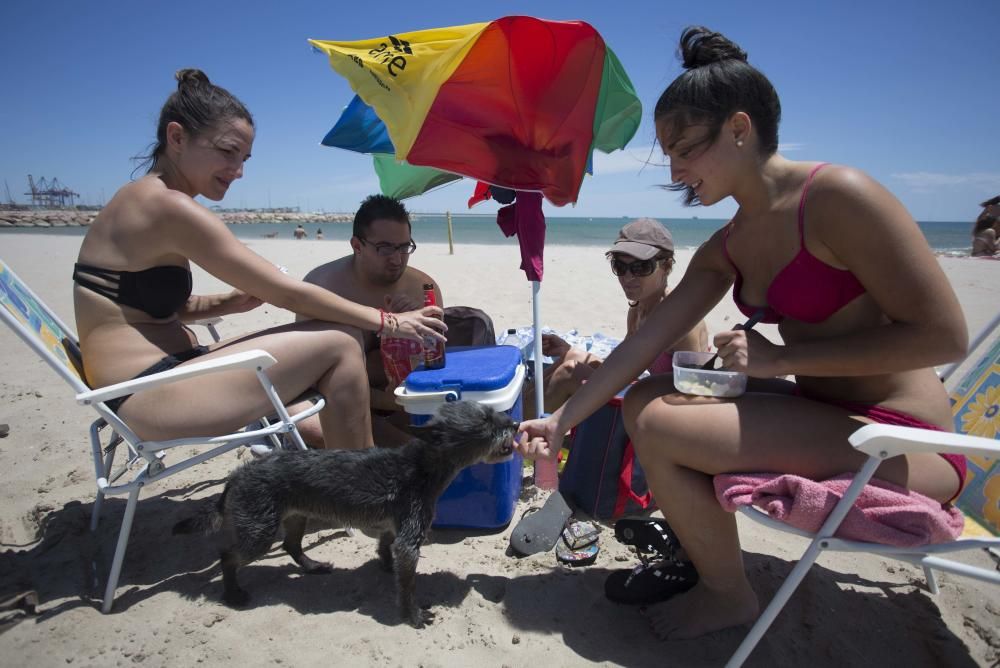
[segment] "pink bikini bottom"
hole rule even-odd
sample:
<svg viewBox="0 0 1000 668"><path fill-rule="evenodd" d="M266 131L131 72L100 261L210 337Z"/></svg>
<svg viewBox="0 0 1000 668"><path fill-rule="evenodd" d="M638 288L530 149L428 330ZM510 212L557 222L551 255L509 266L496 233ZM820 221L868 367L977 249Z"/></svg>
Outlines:
<svg viewBox="0 0 1000 668"><path fill-rule="evenodd" d="M824 401L828 403L841 407L871 420L875 423L909 427L938 431L945 431L941 428L925 422L907 414L880 406L838 401ZM967 462L964 455L941 453L939 455L952 466L959 478L960 484L955 496L947 502L952 502L960 493L966 481L967 471Z"/></svg>

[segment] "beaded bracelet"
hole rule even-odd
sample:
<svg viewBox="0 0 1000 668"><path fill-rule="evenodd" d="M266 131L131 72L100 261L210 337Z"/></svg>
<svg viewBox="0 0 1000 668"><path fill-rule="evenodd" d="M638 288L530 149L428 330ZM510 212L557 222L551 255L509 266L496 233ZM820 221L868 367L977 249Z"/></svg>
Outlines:
<svg viewBox="0 0 1000 668"><path fill-rule="evenodd" d="M397 332L399 328L399 324L397 318L393 313L389 312L385 312L385 328L388 334L393 334Z"/></svg>
<svg viewBox="0 0 1000 668"><path fill-rule="evenodd" d="M399 327L397 318L393 313L388 312L381 308L379 308L380 320L380 326L376 332L376 336L381 336L384 334L391 334L396 332Z"/></svg>

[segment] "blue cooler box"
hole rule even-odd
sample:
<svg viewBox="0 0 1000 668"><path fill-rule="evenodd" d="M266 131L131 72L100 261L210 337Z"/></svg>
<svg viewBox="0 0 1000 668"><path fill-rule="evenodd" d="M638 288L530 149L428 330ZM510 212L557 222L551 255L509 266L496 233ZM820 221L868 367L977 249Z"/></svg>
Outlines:
<svg viewBox="0 0 1000 668"><path fill-rule="evenodd" d="M418 366L395 391L396 400L412 418L414 424L425 423L442 403L463 400L479 402L508 413L516 422L522 419L521 389L525 373L519 349L509 346L489 346L485 347L458 347L447 349L445 367L431 371ZM438 500L433 527L491 529L506 526L512 518L521 487L522 456L515 453L510 461L494 464L476 464L461 471Z"/></svg>

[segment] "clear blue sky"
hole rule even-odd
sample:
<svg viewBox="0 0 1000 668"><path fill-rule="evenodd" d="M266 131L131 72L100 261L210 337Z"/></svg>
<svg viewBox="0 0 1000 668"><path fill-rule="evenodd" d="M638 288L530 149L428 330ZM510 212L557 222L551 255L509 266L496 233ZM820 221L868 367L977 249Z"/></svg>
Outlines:
<svg viewBox="0 0 1000 668"><path fill-rule="evenodd" d="M484 21L519 13L554 19L581 19L594 25L623 62L643 103L643 123L626 152L599 157L575 208L546 207L547 215L723 218L736 210L732 199L710 208L684 209L675 194L656 188L670 178L663 166L642 166L655 142L650 109L666 85L680 72L675 45L683 26L700 23L734 38L775 85L783 103L782 151L788 158L846 163L867 171L897 195L918 220L970 221L980 212L977 203L1000 192L1000 41L1000 3L996 0L821 2L619 0L559 2L358 2L353 0L212 2L68 1L6 0L1 7L0 174L17 201L26 204L27 176L54 178L81 194L84 204L105 201L131 176L130 157L142 153L154 138L158 109L175 86L172 73L181 67L197 67L242 99L256 117L257 140L243 179L232 185L223 207L301 206L304 210L353 211L364 196L378 189L370 158L318 145L353 92L306 43L307 38L351 40L419 29ZM407 202L416 212L463 211L473 183L465 180ZM473 211L489 213L492 202Z"/></svg>

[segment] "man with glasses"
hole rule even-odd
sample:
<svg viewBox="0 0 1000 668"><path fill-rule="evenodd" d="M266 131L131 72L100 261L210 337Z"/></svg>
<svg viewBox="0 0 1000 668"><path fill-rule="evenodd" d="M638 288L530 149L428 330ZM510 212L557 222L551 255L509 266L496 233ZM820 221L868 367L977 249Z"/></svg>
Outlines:
<svg viewBox="0 0 1000 668"><path fill-rule="evenodd" d="M353 234L350 242L352 253L317 267L308 273L303 280L318 285L354 302L393 312L402 312L417 309L423 306L423 284L433 283L437 305L445 308L438 284L424 272L408 265L410 255L416 250L408 212L399 200L379 194L367 197L356 212L353 224ZM407 441L406 434L390 425L406 423L406 417L395 402L391 391L386 391L388 380L385 374L377 336L366 331L364 343L370 384L373 415L373 434L377 445L391 445ZM309 431L308 421L303 429Z"/></svg>

